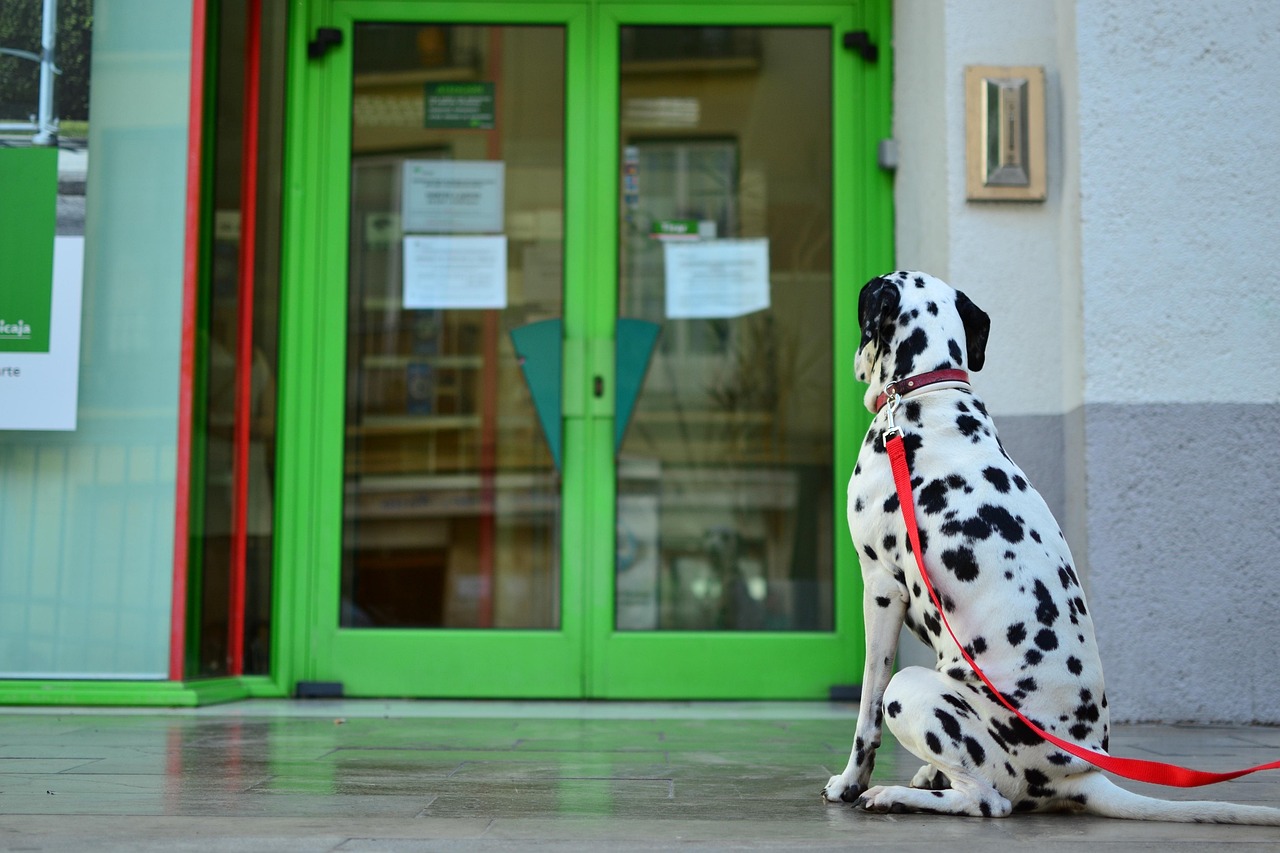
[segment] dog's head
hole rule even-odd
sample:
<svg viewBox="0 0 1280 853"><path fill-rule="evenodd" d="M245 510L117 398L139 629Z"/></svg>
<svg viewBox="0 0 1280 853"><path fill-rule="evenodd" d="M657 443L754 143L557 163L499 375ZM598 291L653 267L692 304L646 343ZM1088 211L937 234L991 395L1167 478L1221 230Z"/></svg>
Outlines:
<svg viewBox="0 0 1280 853"><path fill-rule="evenodd" d="M873 411L874 402L890 382L929 371L952 368L976 371L982 369L990 324L989 317L966 296L935 277L921 272L899 271L871 279L862 289L859 298L859 322L861 338L855 362L855 377L869 386L863 401Z"/></svg>

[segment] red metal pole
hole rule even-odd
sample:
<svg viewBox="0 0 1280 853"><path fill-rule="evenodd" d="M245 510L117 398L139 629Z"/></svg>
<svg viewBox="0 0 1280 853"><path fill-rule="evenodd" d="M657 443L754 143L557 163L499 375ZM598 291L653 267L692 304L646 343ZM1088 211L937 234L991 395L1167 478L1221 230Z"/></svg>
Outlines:
<svg viewBox="0 0 1280 853"><path fill-rule="evenodd" d="M186 197L184 212L185 229L183 275L182 333L180 348L178 418L175 483L175 516L170 638L169 679L175 681L183 680L185 656L190 523L191 439L198 294L204 94L206 24L206 0L192 0L192 30L189 98Z"/></svg>
<svg viewBox="0 0 1280 853"><path fill-rule="evenodd" d="M235 436L234 445L232 547L228 599L228 674L235 676L243 674L246 588L247 526L249 494L249 459L252 439L254 350L254 309L260 100L261 0L246 0L244 76L244 114L241 143L240 227L238 262L238 327L237 331Z"/></svg>

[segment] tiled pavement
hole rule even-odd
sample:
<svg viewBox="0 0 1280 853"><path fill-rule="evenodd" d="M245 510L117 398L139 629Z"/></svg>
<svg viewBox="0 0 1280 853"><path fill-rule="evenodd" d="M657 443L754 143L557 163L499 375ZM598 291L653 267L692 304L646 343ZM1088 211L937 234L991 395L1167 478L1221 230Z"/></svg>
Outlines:
<svg viewBox="0 0 1280 853"><path fill-rule="evenodd" d="M1060 815L988 820L922 816L875 816L820 802L820 786L846 761L856 707L813 703L694 703L318 702L255 701L190 711L0 708L0 850L237 850L434 850L789 849L958 850L1002 848L1048 850L1196 850L1223 843L1280 851L1280 828L1135 823ZM1280 729L1260 727L1119 726L1111 741L1116 754L1155 758L1212 770L1259 764L1280 757ZM1158 790L1160 796L1180 799L1221 799L1280 806L1280 773L1273 772L1195 792ZM906 781L919 764L888 740L878 762L877 779Z"/></svg>

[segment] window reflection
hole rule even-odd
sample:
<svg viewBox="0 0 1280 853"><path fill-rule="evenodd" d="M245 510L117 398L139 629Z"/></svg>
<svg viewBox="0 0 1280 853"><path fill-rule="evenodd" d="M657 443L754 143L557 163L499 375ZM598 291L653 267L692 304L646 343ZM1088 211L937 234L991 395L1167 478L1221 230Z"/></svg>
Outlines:
<svg viewBox="0 0 1280 853"><path fill-rule="evenodd" d="M833 524L831 370L831 142L830 31L821 28L631 27L621 30L621 181L619 314L660 323L663 330L619 458L617 625L622 630L830 630L832 623Z"/></svg>

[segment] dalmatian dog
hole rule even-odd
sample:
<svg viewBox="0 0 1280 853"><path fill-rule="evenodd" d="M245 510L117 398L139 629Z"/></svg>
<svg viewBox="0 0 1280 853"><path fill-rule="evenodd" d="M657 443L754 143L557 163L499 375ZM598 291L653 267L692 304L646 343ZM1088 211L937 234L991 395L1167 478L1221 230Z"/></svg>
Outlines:
<svg viewBox="0 0 1280 853"><path fill-rule="evenodd" d="M825 802L849 802L869 812L924 812L991 817L1020 812L1072 811L1116 818L1280 825L1280 809L1204 802L1170 802L1136 795L1112 783L1092 765L1053 746L1000 704L967 664L926 591L908 541L883 437L893 411L910 467L921 545L933 584L957 639L1000 692L1041 729L1096 751L1108 750L1108 703L1090 612L1066 542L1045 502L1004 450L984 403L968 383L968 372L982 369L990 321L967 296L928 274L902 271L871 279L858 297L861 340L855 363L856 378L868 385L864 402L875 415L848 487L848 522L862 562L867 658L853 749L846 769L829 780L822 792ZM901 745L925 763L907 786L868 786L885 724ZM936 668L910 667L892 672L903 623L937 654Z"/></svg>

